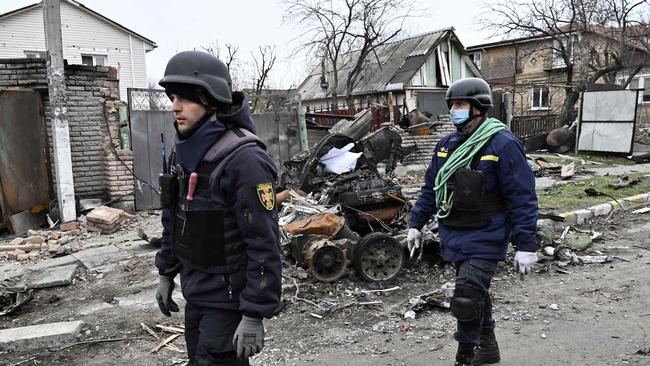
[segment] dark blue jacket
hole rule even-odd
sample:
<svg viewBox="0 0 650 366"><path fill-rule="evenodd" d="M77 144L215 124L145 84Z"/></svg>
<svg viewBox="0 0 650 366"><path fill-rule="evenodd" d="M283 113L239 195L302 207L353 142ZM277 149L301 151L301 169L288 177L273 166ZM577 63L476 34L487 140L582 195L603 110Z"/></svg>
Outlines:
<svg viewBox="0 0 650 366"><path fill-rule="evenodd" d="M222 263L202 268L174 255L171 232L172 226L170 210L166 209L162 213L163 244L154 261L161 275L174 276L180 272L183 295L187 301L199 306L229 310L236 310L253 317L271 317L280 306L281 282L281 268L277 216L277 209L268 210L263 205L256 189L257 185L276 182L277 172L274 162L264 148L256 144L249 144L234 151L225 159L218 172L214 171L210 176L208 197L198 197L207 202L218 202L229 211L224 225L226 238L235 238L242 250L228 251ZM177 146L189 143L196 149L177 149L175 153L183 155L176 160L193 172L190 167L197 167L207 150L220 138L226 124L231 127L239 127L255 133L255 125L250 115L247 99L240 95L241 108L231 114L217 114L217 122L207 121L189 138L177 141ZM196 196L194 202L199 200Z"/></svg>
<svg viewBox="0 0 650 366"><path fill-rule="evenodd" d="M490 216L489 225L480 229L452 229L439 222L439 231L444 261L455 262L473 258L504 260L509 241L521 251L536 251L538 247L536 235L538 209L534 176L527 162L523 145L509 130L501 130L493 137L484 150L476 169L484 172L486 192L500 191L506 202L506 210ZM448 151L459 145L468 137L460 132L454 132L442 138L436 146L431 163L426 172L424 185L411 213L410 227L420 229L437 212L435 194L433 190L436 175L447 159Z"/></svg>

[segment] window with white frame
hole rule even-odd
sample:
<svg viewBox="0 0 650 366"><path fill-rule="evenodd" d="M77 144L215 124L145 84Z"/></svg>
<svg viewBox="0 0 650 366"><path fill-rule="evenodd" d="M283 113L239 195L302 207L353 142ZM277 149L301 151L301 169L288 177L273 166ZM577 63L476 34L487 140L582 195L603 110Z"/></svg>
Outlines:
<svg viewBox="0 0 650 366"><path fill-rule="evenodd" d="M560 44L558 40L553 40L552 59L552 68L563 68L567 66L565 61L562 55ZM568 55L570 60L574 59L573 58L574 45L577 43L577 36L564 36L560 38L563 46Z"/></svg>
<svg viewBox="0 0 650 366"><path fill-rule="evenodd" d="M44 51L38 51L24 50L25 57L28 58L42 58L42 59L46 58L46 52Z"/></svg>
<svg viewBox="0 0 650 366"><path fill-rule="evenodd" d="M479 52L475 52L471 54L473 62L480 71L481 67L481 55L480 50Z"/></svg>
<svg viewBox="0 0 650 366"><path fill-rule="evenodd" d="M640 89L638 103L650 103L650 75L643 75L645 76L634 77L631 81L628 88L631 89Z"/></svg>
<svg viewBox="0 0 650 366"><path fill-rule="evenodd" d="M83 65L92 66L106 66L107 64L107 56L105 55L86 55L82 54L81 56Z"/></svg>
<svg viewBox="0 0 650 366"><path fill-rule="evenodd" d="M534 87L532 90L532 95L531 110L545 110L550 108L550 104L549 89L548 87Z"/></svg>

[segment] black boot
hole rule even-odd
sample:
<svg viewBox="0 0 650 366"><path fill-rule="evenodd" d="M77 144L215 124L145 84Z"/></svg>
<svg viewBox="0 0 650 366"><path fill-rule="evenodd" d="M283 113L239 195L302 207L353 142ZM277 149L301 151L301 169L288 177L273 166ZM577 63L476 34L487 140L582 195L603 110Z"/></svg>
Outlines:
<svg viewBox="0 0 650 366"><path fill-rule="evenodd" d="M485 364L491 364L496 363L500 361L500 355L497 341L495 335L494 331L492 328L491 330L483 331L480 337L480 345L476 349L476 351L473 366L479 366Z"/></svg>
<svg viewBox="0 0 650 366"><path fill-rule="evenodd" d="M456 355L456 360L454 366L472 366L474 358L474 350L475 346L471 344L459 343L458 348Z"/></svg>

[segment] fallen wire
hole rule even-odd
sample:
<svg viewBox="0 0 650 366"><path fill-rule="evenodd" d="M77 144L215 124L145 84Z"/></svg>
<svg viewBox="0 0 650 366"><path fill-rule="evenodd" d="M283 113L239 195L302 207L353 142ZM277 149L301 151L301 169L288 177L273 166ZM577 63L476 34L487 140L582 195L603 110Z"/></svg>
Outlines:
<svg viewBox="0 0 650 366"><path fill-rule="evenodd" d="M323 310L323 308L318 304L312 301L307 299L301 298L298 295L300 290L296 279L292 277L289 277L285 276L285 278L289 278L294 281L294 285L296 290L294 295L291 297L292 302L296 302L293 300L299 301L297 300L302 301L307 303L318 308L318 309Z"/></svg>
<svg viewBox="0 0 650 366"><path fill-rule="evenodd" d="M401 287L397 286L393 286L395 287L385 289L371 290L362 290L358 292L360 293L368 293L385 292L389 292L401 289Z"/></svg>
<svg viewBox="0 0 650 366"><path fill-rule="evenodd" d="M126 341L138 339L144 339L149 338L144 336L140 336L136 337L125 337L121 338L101 339L91 340L73 343L56 349L47 349L51 352L56 352L64 350L75 346L87 344L105 343L109 342L113 342Z"/></svg>
<svg viewBox="0 0 650 366"><path fill-rule="evenodd" d="M335 308L328 309L324 311L327 313L331 313L351 307L356 306L363 306L380 305L384 303L381 301L370 301L368 302L353 302L334 307Z"/></svg>
<svg viewBox="0 0 650 366"><path fill-rule="evenodd" d="M381 220L375 216L367 212L345 205L342 206L353 211L356 211L357 213L361 213L369 216L376 220L381 226L389 232L391 231L391 228L388 226Z"/></svg>

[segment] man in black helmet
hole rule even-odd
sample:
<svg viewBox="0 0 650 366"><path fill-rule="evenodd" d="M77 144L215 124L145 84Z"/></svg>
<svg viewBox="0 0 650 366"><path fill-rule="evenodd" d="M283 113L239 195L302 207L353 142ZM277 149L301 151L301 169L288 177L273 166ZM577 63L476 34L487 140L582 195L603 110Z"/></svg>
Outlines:
<svg viewBox="0 0 650 366"><path fill-rule="evenodd" d="M434 214L438 222L443 259L454 264L456 271L455 291L451 301L452 314L457 318L457 331L454 338L459 342L455 365L477 365L500 362L500 355L494 331L495 325L489 291L491 281L497 268L497 262L505 259L508 242L516 246L515 267L522 276L530 273L537 257L538 244L536 240L537 202L533 172L527 163L523 144L500 121L484 116L492 104L491 88L483 79L467 78L455 82L449 87L446 97L452 122L458 130L442 138L436 146L431 163L426 172L424 185L411 213L410 226L407 238L409 249L415 250L420 248L420 230Z"/></svg>
<svg viewBox="0 0 650 366"><path fill-rule="evenodd" d="M175 150L170 158L170 170L160 176L163 233L163 242L155 260L160 278L156 296L161 312L167 316L179 310L172 298L175 277L179 272L183 296L186 300L185 313L185 335L190 365L249 365L248 358L261 350L264 344L263 318L269 318L279 309L281 289L281 267L274 182L277 176L276 168L264 145L255 134L255 124L250 115L247 98L241 93L231 91L231 80L227 67L218 59L204 52L191 51L179 53L170 59L160 84L171 98L176 130Z"/></svg>

